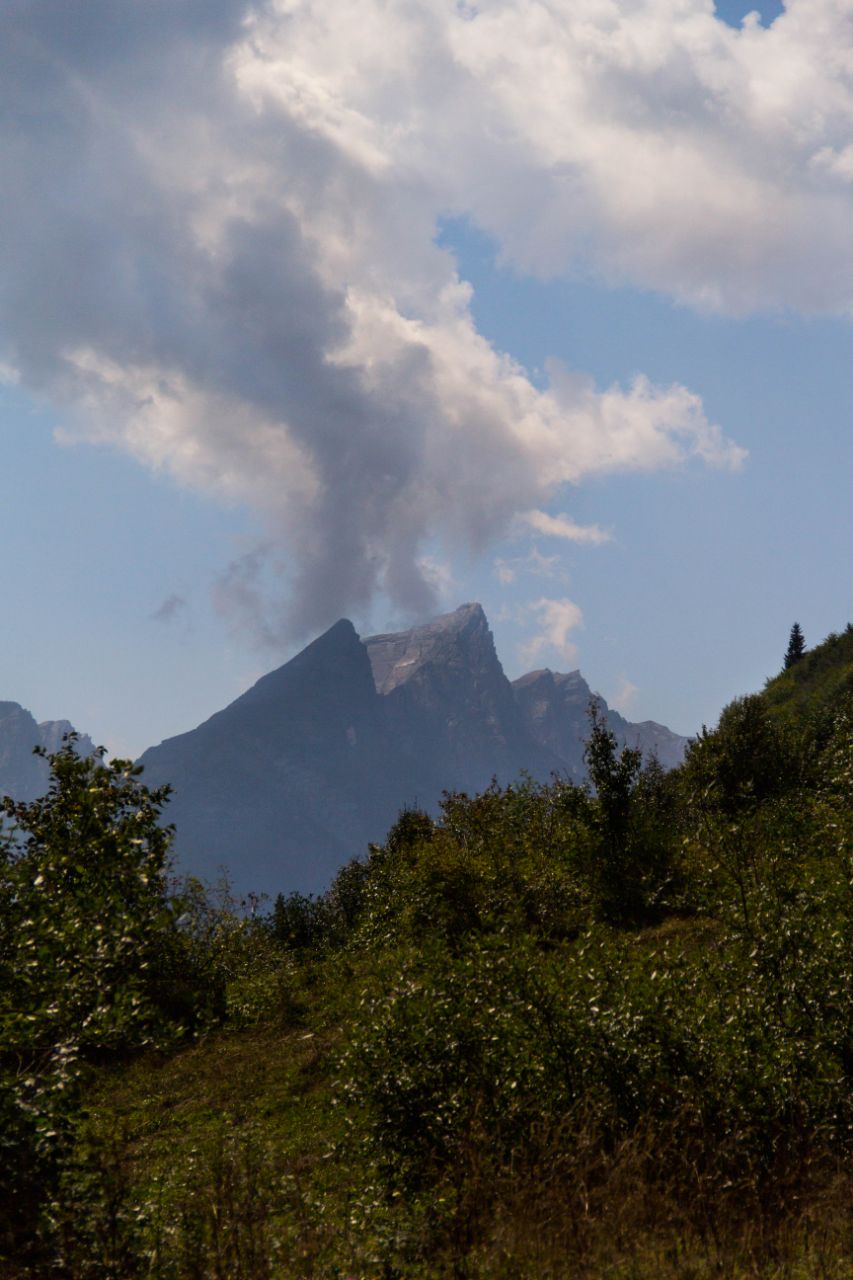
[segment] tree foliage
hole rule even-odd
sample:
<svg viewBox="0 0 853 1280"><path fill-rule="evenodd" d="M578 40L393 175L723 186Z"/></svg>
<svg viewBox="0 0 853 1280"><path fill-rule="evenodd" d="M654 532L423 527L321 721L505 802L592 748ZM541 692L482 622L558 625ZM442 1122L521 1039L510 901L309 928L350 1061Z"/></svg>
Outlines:
<svg viewBox="0 0 853 1280"><path fill-rule="evenodd" d="M170 894L167 877L171 830L159 821L170 789L148 790L139 779L141 770L125 759L105 763L103 750L90 757L79 756L71 734L57 753L48 756L51 777L47 795L30 803L2 800L6 820L0 852L0 1238L30 1228L35 1181L47 1178L61 1150L86 1070L149 1047L172 1045L216 1003L215 985L198 968L198 955L180 924L184 903Z"/></svg>
<svg viewBox="0 0 853 1280"><path fill-rule="evenodd" d="M603 917L613 922L638 923L654 917L664 891L671 881L673 868L672 829L667 817L666 787L663 770L654 758L645 765L640 751L626 745L619 750L615 736L609 729L599 706L594 700L589 707L590 731L585 750L585 758L594 795L594 822L599 835L590 872L595 883Z"/></svg>

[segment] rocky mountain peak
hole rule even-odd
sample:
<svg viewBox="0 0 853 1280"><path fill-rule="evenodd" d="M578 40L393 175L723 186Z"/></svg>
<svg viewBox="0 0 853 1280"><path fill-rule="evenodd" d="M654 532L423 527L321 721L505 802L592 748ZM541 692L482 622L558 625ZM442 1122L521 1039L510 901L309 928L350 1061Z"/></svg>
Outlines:
<svg viewBox="0 0 853 1280"><path fill-rule="evenodd" d="M513 691L528 732L538 744L558 755L575 779L580 780L585 776L584 746L589 733L588 707L592 699L597 702L620 746L626 745L641 750L647 759L654 755L667 769L681 763L687 739L654 722L631 723L616 711L609 708L599 694L594 694L578 670L564 673L543 669L528 673L513 682Z"/></svg>
<svg viewBox="0 0 853 1280"><path fill-rule="evenodd" d="M578 669L567 673L555 672L549 668L543 668L526 673L513 682L513 687L517 694L552 693L559 691L566 695L573 692L589 695L589 687Z"/></svg>
<svg viewBox="0 0 853 1280"><path fill-rule="evenodd" d="M589 686L578 671L562 673L541 669L526 674L513 682L512 688L527 730L536 743L552 752L562 761L572 777L579 781L585 774L584 745L588 732L587 709L592 695Z"/></svg>
<svg viewBox="0 0 853 1280"><path fill-rule="evenodd" d="M388 694L411 679L426 666L434 664L445 665L456 656L499 664L485 613L479 603L468 603L427 623L402 632L374 635L363 640L368 653L377 691L382 694Z"/></svg>
<svg viewBox="0 0 853 1280"><path fill-rule="evenodd" d="M390 737L402 758L411 761L420 781L419 794L439 795L443 789L480 790L495 776L509 782L525 768L545 777L559 762L533 742L527 733L512 690L497 655L491 631L481 604L471 602L426 624L402 632L370 636L364 641Z"/></svg>
<svg viewBox="0 0 853 1280"><path fill-rule="evenodd" d="M301 680L309 678L319 684L328 683L337 685L351 677L356 669L369 671L362 644L350 619L340 619L288 662L262 677L237 700L238 704L258 702L267 703L284 687L290 688Z"/></svg>

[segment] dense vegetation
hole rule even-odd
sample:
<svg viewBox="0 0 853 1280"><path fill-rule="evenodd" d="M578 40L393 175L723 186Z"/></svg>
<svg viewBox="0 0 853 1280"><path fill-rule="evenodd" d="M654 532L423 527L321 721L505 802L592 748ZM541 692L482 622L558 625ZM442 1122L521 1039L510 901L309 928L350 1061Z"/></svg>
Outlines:
<svg viewBox="0 0 853 1280"><path fill-rule="evenodd" d="M523 781L476 796L447 795L439 819L406 811L381 845L344 867L324 897L281 896L269 911L168 880L161 792L149 793L128 763L77 759L72 744L52 758L51 794L34 805L5 805L9 821L0 870L0 1273L9 1277L520 1277L848 1277L853 1267L850 1160L853 1143L853 629L789 663L761 694L737 700L692 743L684 766L670 775L616 744L592 707L587 757L592 786Z"/></svg>

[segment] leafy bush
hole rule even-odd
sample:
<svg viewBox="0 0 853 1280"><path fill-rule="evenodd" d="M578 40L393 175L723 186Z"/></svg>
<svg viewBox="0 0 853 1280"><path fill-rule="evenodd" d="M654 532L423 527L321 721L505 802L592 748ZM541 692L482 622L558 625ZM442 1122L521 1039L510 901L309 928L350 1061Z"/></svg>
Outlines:
<svg viewBox="0 0 853 1280"><path fill-rule="evenodd" d="M159 821L169 788L150 791L139 781L140 770L127 761L103 762L103 750L90 758L77 755L72 735L49 760L51 775L48 795L31 803L2 802L7 821L0 850L0 1033L0 1241L17 1239L21 1231L32 1232L32 1219L75 1112L81 1080L87 1068L121 1058L146 1047L168 1047L217 1008L218 993L214 975L201 969L179 921L185 904L171 898L167 883L167 856L172 832Z"/></svg>

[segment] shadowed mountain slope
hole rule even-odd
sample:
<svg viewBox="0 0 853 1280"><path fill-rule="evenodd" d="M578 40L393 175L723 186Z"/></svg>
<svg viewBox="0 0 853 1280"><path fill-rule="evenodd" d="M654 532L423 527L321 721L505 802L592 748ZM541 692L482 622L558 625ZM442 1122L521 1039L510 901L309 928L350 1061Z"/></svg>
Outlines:
<svg viewBox="0 0 853 1280"><path fill-rule="evenodd" d="M168 815L179 831L176 845L183 869L212 879L220 866L227 869L238 891L316 890L326 885L338 867L392 822L406 795L397 761L391 757L367 653L350 622L342 620L285 665L261 679L241 697L194 730L147 750L140 759L147 784L171 783L175 792Z"/></svg>

